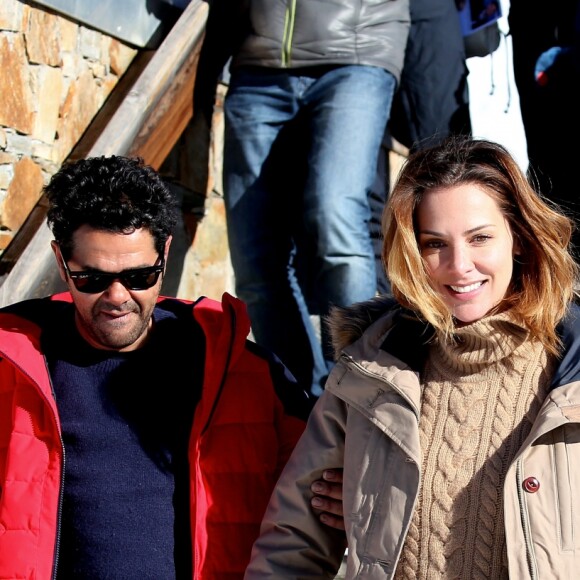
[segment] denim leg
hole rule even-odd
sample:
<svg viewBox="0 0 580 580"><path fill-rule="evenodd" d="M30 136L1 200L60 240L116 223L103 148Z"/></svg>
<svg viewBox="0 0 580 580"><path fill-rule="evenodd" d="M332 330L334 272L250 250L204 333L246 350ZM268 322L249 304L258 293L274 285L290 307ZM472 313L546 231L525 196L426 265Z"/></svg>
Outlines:
<svg viewBox="0 0 580 580"><path fill-rule="evenodd" d="M390 110L396 82L393 76L381 68L362 66L346 66L332 70L321 77L309 88L306 101L309 113L311 142L308 158L308 171L304 195L304 226L312 262L311 270L313 277L313 302L321 316L327 315L332 305L344 306L373 297L377 290L375 256L369 228L370 212L368 196L376 175L379 150ZM322 324L323 354L328 361L333 358L326 326Z"/></svg>
<svg viewBox="0 0 580 580"><path fill-rule="evenodd" d="M304 90L315 79L304 79L281 72L260 72L240 70L233 74L224 105L225 121L223 177L229 244L236 285L236 293L247 305L256 342L270 349L278 355L308 391L318 379L314 374L315 359L321 359L320 347L298 284L293 266L295 250L293 232L296 220L300 219L300 193L286 190L286 177L292 173L296 152L289 149L292 140L288 134L290 126L298 111L295 93Z"/></svg>

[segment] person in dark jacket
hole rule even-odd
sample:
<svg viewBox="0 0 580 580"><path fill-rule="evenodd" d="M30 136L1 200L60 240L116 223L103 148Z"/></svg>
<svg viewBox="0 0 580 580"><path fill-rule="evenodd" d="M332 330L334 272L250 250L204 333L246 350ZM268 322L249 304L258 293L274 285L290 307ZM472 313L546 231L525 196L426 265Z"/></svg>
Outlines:
<svg viewBox="0 0 580 580"><path fill-rule="evenodd" d="M536 0L511 0L508 16L509 30L512 39L514 79L517 87L529 161L529 173L543 193L563 207L574 218L576 229L573 238L576 258L580 260L580 197L577 190L577 148L565 145L566 138L577 135L580 130L580 114L576 97L577 87L580 80L580 16L578 0L557 0L547 3ZM545 58L554 53L554 59Z"/></svg>
<svg viewBox="0 0 580 580"><path fill-rule="evenodd" d="M468 86L468 70L463 36L457 7L454 0L410 0L411 25L406 50L400 86L395 96L388 126L390 134L411 151L439 143L452 134L471 134Z"/></svg>
<svg viewBox="0 0 580 580"><path fill-rule="evenodd" d="M194 302L159 296L176 218L174 199L157 173L140 160L114 156L79 160L60 168L45 189L49 204L48 221L54 235L52 246L60 275L69 292L13 304L0 311L0 578L88 579L117 578L141 580L241 578L271 490L304 425L310 405L307 395L276 356L246 339L251 326L243 302L225 293L221 302L202 297Z"/></svg>

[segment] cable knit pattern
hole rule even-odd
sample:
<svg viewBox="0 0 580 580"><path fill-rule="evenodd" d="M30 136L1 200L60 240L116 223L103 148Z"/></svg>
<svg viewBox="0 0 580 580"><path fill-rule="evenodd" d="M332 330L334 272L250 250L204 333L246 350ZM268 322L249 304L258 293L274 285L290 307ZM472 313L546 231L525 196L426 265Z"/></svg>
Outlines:
<svg viewBox="0 0 580 580"><path fill-rule="evenodd" d="M528 340L528 332L505 313L489 317L458 329L453 344L437 341L431 346L423 377L423 395L419 428L423 455L421 495L396 573L396 579L465 579L493 580L507 577L502 491L506 470L529 431L548 389L552 367L545 349L539 343Z"/></svg>

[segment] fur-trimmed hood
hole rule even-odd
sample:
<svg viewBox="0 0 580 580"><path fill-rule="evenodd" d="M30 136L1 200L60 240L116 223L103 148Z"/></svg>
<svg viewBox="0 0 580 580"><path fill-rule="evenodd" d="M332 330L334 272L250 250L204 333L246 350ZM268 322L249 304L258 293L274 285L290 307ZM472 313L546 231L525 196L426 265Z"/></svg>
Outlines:
<svg viewBox="0 0 580 580"><path fill-rule="evenodd" d="M345 307L334 306L326 319L331 337L335 361L339 357L342 350L353 343L362 336L369 326L380 318L391 312L397 311L402 309L395 299L389 295L381 295L374 298Z"/></svg>

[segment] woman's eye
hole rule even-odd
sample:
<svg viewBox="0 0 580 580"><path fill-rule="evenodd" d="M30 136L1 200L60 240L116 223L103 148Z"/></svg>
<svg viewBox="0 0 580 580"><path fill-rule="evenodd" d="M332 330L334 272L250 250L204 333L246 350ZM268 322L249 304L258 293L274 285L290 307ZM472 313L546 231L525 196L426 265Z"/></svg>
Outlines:
<svg viewBox="0 0 580 580"><path fill-rule="evenodd" d="M486 234L479 234L475 236L474 237L472 240L474 243L484 243L490 239L492 237Z"/></svg>
<svg viewBox="0 0 580 580"><path fill-rule="evenodd" d="M426 240L421 246L425 249L437 249L441 248L445 245L442 241L438 240Z"/></svg>

